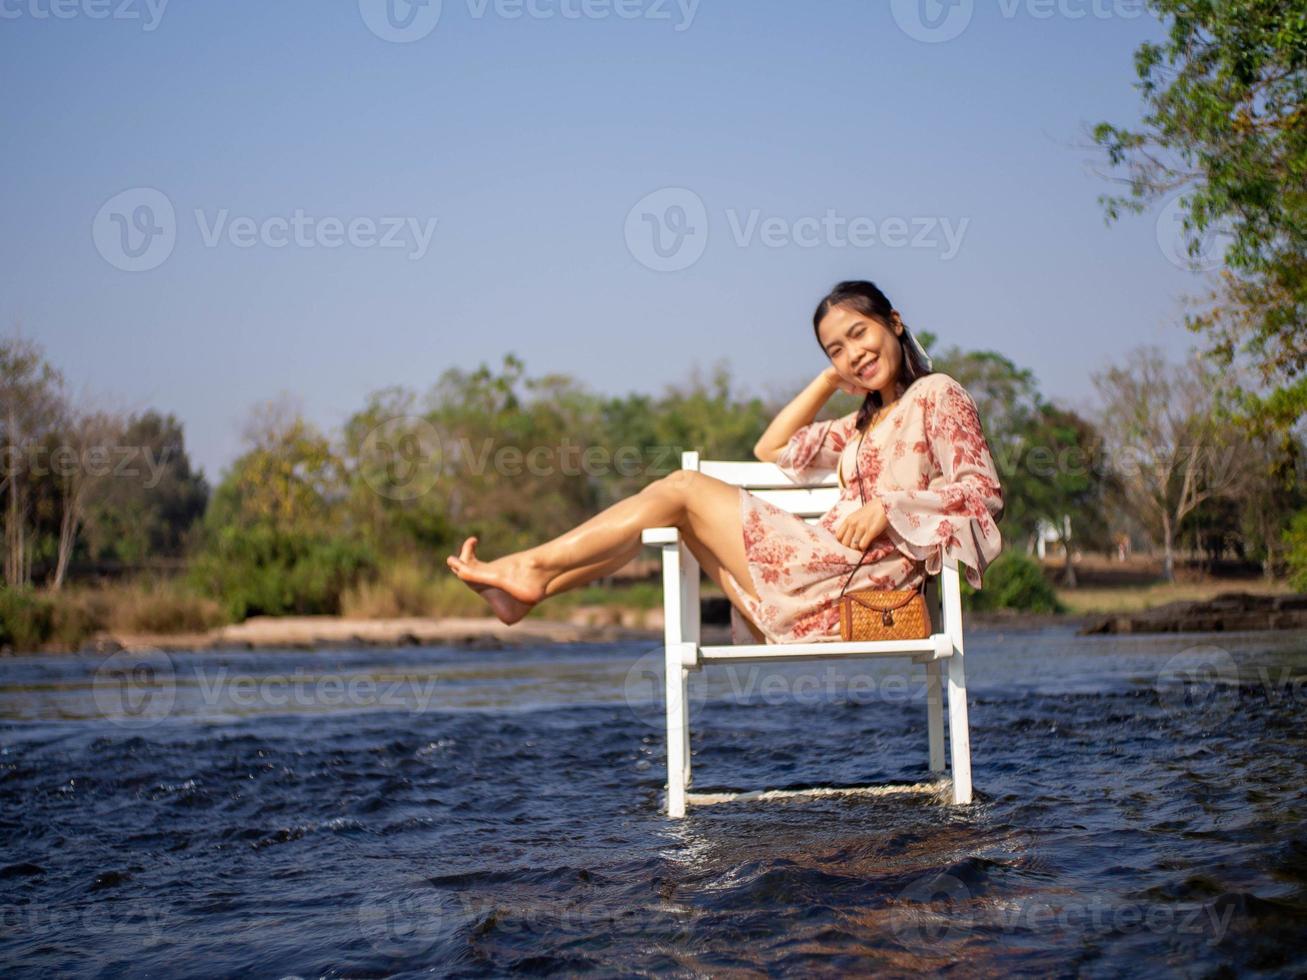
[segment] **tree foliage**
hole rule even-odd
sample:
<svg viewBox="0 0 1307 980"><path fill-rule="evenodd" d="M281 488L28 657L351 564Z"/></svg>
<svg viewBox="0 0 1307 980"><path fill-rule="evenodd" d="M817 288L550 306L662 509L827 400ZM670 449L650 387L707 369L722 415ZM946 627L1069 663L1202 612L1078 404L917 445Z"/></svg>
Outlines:
<svg viewBox="0 0 1307 980"><path fill-rule="evenodd" d="M1248 365L1257 383L1231 386L1226 400L1247 431L1277 434L1281 456L1291 451L1292 431L1307 409L1307 146L1307 0L1148 0L1148 4L1168 26L1166 42L1141 44L1134 57L1146 114L1138 131L1100 122L1093 133L1114 167L1126 167L1129 195L1099 197L1110 222L1124 210L1141 212L1156 198L1179 191L1190 255L1217 229L1231 238L1215 285L1186 318L1186 326L1207 338L1207 354L1222 366Z"/></svg>
<svg viewBox="0 0 1307 980"><path fill-rule="evenodd" d="M235 619L256 614L326 614L338 612L341 593L361 575L375 567L377 559L349 517L346 466L328 438L305 420L297 409L285 402L270 402L256 407L245 429L247 451L237 459L218 486L205 516L199 552L188 574L197 587L222 601Z"/></svg>

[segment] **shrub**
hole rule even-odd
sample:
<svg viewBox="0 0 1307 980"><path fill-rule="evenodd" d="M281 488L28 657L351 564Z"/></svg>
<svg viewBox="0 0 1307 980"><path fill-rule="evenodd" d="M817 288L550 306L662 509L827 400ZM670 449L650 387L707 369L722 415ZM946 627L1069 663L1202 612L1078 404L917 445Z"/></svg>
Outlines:
<svg viewBox="0 0 1307 980"><path fill-rule="evenodd" d="M460 581L445 566L437 570L428 568L413 560L398 560L382 564L376 574L347 588L341 595L341 615L360 618L389 618L405 616L489 616L490 612L486 604L475 592Z"/></svg>
<svg viewBox="0 0 1307 980"><path fill-rule="evenodd" d="M1283 533L1283 539L1287 547L1286 558L1290 586L1297 591L1307 592L1307 509L1296 513Z"/></svg>
<svg viewBox="0 0 1307 980"><path fill-rule="evenodd" d="M982 611L1008 609L1035 612L1065 612L1053 588L1044 577L1041 567L1034 559L1015 551L1004 551L984 570L982 590L974 590L963 576L962 593L967 608Z"/></svg>
<svg viewBox="0 0 1307 980"><path fill-rule="evenodd" d="M66 589L51 596L52 606L52 639L68 649L78 649L86 639L98 631L108 627L112 619L113 600L109 596L109 589Z"/></svg>
<svg viewBox="0 0 1307 980"><path fill-rule="evenodd" d="M236 621L255 615L338 614L343 592L365 574L375 569L375 560L369 548L355 542L282 532L270 528L229 526L219 530L192 567L189 580L203 592L215 598Z"/></svg>
<svg viewBox="0 0 1307 980"><path fill-rule="evenodd" d="M663 605L663 587L661 582L634 581L629 583L608 585L593 584L557 596L549 601L547 608L562 609L584 605L616 606L641 610L661 609ZM713 588L713 584L705 579L701 587L705 595L721 593Z"/></svg>
<svg viewBox="0 0 1307 980"><path fill-rule="evenodd" d="M51 637L55 604L29 587L17 588L0 587L0 646L6 646L20 652L35 651Z"/></svg>
<svg viewBox="0 0 1307 980"><path fill-rule="evenodd" d="M170 633L201 632L224 623L227 619L220 604L212 599L198 594L183 581L175 580L152 581L146 580L108 591L105 596L108 602L108 627L125 632Z"/></svg>

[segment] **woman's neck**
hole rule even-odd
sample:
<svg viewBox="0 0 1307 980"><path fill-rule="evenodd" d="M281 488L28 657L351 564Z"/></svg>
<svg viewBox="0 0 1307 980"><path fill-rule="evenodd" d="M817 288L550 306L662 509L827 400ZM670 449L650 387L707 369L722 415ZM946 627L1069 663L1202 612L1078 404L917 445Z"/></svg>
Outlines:
<svg viewBox="0 0 1307 980"><path fill-rule="evenodd" d="M887 410L902 397L905 387L901 381L897 381L878 392L881 398L882 411Z"/></svg>

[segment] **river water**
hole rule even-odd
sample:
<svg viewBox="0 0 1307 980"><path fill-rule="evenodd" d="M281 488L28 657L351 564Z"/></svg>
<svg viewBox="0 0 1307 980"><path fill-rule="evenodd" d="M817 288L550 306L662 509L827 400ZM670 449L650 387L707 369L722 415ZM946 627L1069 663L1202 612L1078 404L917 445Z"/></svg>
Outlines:
<svg viewBox="0 0 1307 980"><path fill-rule="evenodd" d="M925 795L798 797L692 806L686 820L666 820L660 647L648 642L483 650L429 648L19 657L0 660L0 968L6 976L481 976L506 974L843 975L851 972L1076 975L1257 973L1300 977L1307 969L1307 750L1307 632L1077 638L1068 627L967 633L976 803L950 808ZM830 661L814 664L713 666L690 675L694 790L909 784L926 778L924 669L898 661Z"/></svg>

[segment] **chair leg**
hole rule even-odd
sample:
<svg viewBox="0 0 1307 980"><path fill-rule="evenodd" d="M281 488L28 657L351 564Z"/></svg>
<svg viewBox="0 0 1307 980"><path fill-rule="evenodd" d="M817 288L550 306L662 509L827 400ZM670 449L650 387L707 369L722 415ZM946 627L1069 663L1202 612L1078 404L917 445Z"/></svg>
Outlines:
<svg viewBox="0 0 1307 980"><path fill-rule="evenodd" d="M684 708L682 715L683 772L683 785L688 789L692 782L691 746L689 721L690 707L688 697L688 681L689 671L686 667L681 669L682 682L682 701Z"/></svg>
<svg viewBox="0 0 1307 980"><path fill-rule="evenodd" d="M943 710L942 701L942 672L939 660L931 660L926 663L927 682L926 687L928 716L929 768L932 773L943 773L945 769Z"/></svg>
<svg viewBox="0 0 1307 980"><path fill-rule="evenodd" d="M972 799L972 788L968 712L964 660L961 651L956 651L948 660L948 695L949 733L954 804L969 804Z"/></svg>
<svg viewBox="0 0 1307 980"><path fill-rule="evenodd" d="M667 813L669 818L684 818L686 809L687 729L688 716L686 670L682 665L679 648L669 643L665 663L665 695L667 714Z"/></svg>

